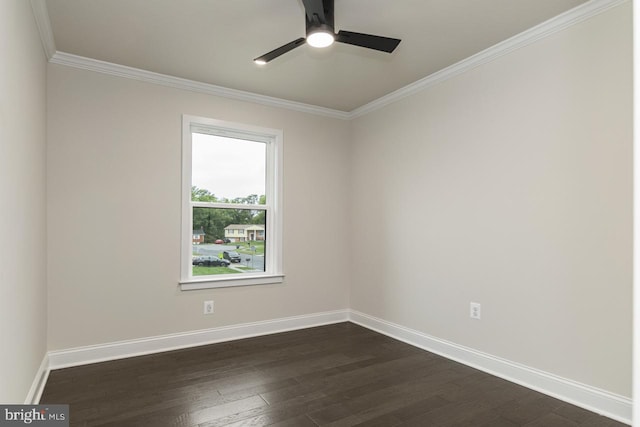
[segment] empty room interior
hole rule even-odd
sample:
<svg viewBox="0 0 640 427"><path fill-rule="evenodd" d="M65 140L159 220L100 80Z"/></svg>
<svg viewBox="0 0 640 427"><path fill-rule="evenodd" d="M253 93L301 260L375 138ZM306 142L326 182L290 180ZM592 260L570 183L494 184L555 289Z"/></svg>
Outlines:
<svg viewBox="0 0 640 427"><path fill-rule="evenodd" d="M632 0L438 0L386 2L382 0L210 0L158 1L1 0L0 9L0 301L0 404L69 404L71 425L287 426L342 425L602 426L631 424L633 376L633 16ZM325 48L314 45L321 32L334 43Z"/></svg>

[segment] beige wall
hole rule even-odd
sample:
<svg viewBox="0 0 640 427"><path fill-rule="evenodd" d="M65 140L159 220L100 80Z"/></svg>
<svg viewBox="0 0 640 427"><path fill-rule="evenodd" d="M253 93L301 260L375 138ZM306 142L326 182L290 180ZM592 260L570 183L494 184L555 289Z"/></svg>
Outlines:
<svg viewBox="0 0 640 427"><path fill-rule="evenodd" d="M631 117L631 5L626 4L350 123L179 90L53 65L48 65L47 236L49 304L49 350L53 350L352 307L358 310L465 346L625 396L631 396L631 190L632 174ZM285 130L285 284L184 292L178 291L180 232L180 116L185 113ZM324 231L311 245L298 243L309 224L321 224ZM469 301L482 303L483 319L475 322L468 317ZM216 315L202 316L202 300L216 300ZM335 240L348 234L359 238L344 245Z"/></svg>
<svg viewBox="0 0 640 427"><path fill-rule="evenodd" d="M46 351L46 293L45 278L46 262L45 159L46 123L45 118L46 74L46 61L29 1L21 0L2 0L0 5L0 199L2 206L0 214L0 342L0 403L23 403Z"/></svg>
<svg viewBox="0 0 640 427"><path fill-rule="evenodd" d="M47 167L49 326L49 349L53 350L346 308L348 304L349 278L347 256L336 256L335 242L328 238L314 240L312 245L304 234L310 224L322 224L326 236L347 234L348 211L342 208L347 205L348 151L348 122L200 94L49 64L48 73L48 125L49 137ZM180 269L180 243L181 117L183 113L284 130L284 270L287 278L284 284L181 292L178 288ZM215 316L202 315L203 300L215 299Z"/></svg>
<svg viewBox="0 0 640 427"><path fill-rule="evenodd" d="M352 270L351 308L487 353L626 396L631 396L632 230L631 4L627 3L605 13L353 122L352 235L360 236ZM482 321L469 319L469 301L482 303Z"/></svg>

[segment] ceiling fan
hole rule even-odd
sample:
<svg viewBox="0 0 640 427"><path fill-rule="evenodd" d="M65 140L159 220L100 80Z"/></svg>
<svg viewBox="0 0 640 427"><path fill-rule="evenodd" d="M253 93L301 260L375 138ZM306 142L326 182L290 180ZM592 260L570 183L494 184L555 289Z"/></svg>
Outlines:
<svg viewBox="0 0 640 427"><path fill-rule="evenodd" d="M255 64L262 65L306 43L314 47L321 48L330 46L335 41L389 53L393 51L402 40L398 39L340 30L336 35L334 28L334 0L302 0L305 9L306 31L306 38L302 37L295 40L254 59Z"/></svg>

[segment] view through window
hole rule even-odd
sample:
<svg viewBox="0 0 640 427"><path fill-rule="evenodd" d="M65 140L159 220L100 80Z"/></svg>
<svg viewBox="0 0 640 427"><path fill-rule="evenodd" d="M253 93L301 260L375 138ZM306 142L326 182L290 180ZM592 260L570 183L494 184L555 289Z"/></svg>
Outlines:
<svg viewBox="0 0 640 427"><path fill-rule="evenodd" d="M182 205L181 290L264 284L282 282L282 172L282 131L199 117L183 115L182 171Z"/></svg>
<svg viewBox="0 0 640 427"><path fill-rule="evenodd" d="M192 132L192 185L191 190L193 235L199 237L193 241L192 254L192 276L200 276L227 274L237 274L265 271L265 246L267 237L266 182L266 143Z"/></svg>

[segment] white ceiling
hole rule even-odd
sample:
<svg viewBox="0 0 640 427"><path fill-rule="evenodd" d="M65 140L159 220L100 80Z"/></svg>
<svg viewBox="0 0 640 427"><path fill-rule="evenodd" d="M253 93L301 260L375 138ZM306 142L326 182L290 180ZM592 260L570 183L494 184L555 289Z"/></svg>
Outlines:
<svg viewBox="0 0 640 427"><path fill-rule="evenodd" d="M348 112L479 52L585 2L579 0L335 0L335 28L403 39L395 52L389 54L338 43L322 51L304 45L263 66L256 66L251 59L305 35L304 8L299 0L48 0L46 4L57 51L220 86Z"/></svg>

